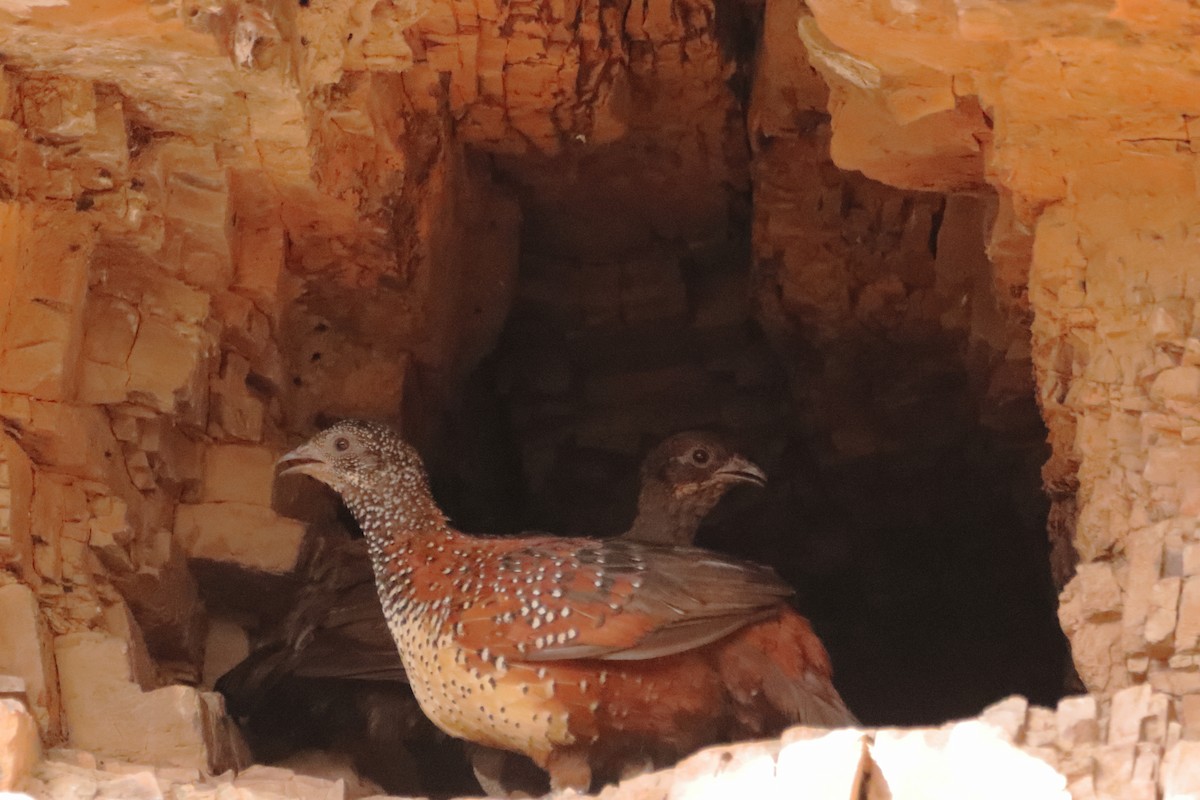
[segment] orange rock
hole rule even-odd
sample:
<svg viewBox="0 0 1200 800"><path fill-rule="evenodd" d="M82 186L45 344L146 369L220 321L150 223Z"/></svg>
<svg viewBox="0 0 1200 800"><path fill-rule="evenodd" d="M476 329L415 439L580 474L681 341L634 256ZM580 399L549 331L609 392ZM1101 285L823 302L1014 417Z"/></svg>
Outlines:
<svg viewBox="0 0 1200 800"><path fill-rule="evenodd" d="M0 586L0 673L17 676L23 681L29 706L43 737L50 742L57 742L61 732L59 689L57 672L44 620L40 618L38 606L32 591L18 583Z"/></svg>
<svg viewBox="0 0 1200 800"><path fill-rule="evenodd" d="M41 747L36 725L22 703L13 699L0 698L0 791L9 792L19 791L40 759Z"/></svg>
<svg viewBox="0 0 1200 800"><path fill-rule="evenodd" d="M220 708L220 700L213 702L194 689L182 686L172 686L145 692L132 680L127 645L118 638L98 633L78 633L56 637L55 648L63 694L63 704L71 746L129 760L149 760L154 763L218 772L235 765L234 753L214 719Z"/></svg>
<svg viewBox="0 0 1200 800"><path fill-rule="evenodd" d="M176 510L175 537L189 557L236 564L248 569L278 574L290 572L296 567L306 530L302 523L279 516L268 507L239 502L215 502L196 504L180 504Z"/></svg>

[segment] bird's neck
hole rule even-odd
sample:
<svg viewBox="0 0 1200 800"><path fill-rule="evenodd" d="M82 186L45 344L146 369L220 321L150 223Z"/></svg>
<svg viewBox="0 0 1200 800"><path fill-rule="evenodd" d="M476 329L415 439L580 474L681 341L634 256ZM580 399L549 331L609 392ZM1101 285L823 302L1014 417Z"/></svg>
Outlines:
<svg viewBox="0 0 1200 800"><path fill-rule="evenodd" d="M647 542L677 545L689 545L694 542L700 523L716 502L696 496L678 497L669 486L649 486L643 488L639 495L637 515L625 537Z"/></svg>
<svg viewBox="0 0 1200 800"><path fill-rule="evenodd" d="M371 550L386 549L428 539L457 535L449 525L446 517L429 493L400 490L384 491L351 487L343 492L343 498L362 530Z"/></svg>
<svg viewBox="0 0 1200 800"><path fill-rule="evenodd" d="M420 604L417 574L429 570L440 555L452 551L462 535L450 527L446 517L428 492L398 487L391 491L367 491L356 488L343 492L343 497L364 532L381 607L393 633L411 623L428 608ZM442 607L441 624L449 607Z"/></svg>

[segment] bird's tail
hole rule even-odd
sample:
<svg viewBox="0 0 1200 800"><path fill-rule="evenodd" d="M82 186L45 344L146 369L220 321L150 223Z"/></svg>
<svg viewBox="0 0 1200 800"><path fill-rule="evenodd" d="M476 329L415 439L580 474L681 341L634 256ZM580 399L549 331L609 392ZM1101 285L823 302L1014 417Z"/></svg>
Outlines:
<svg viewBox="0 0 1200 800"><path fill-rule="evenodd" d="M733 701L741 728L738 734L752 736L775 735L788 726L797 724L818 727L835 727L856 726L859 722L846 706L832 682L832 671L828 655L806 619L789 609L784 609L778 617L750 626L729 639L720 654L720 673Z"/></svg>

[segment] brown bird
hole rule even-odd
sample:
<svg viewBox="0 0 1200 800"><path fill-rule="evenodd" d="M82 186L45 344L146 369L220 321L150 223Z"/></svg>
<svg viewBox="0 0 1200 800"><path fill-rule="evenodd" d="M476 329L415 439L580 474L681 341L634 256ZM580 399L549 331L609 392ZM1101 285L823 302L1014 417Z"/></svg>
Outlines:
<svg viewBox="0 0 1200 800"><path fill-rule="evenodd" d="M687 546L694 542L701 522L731 487L741 482L762 486L767 478L760 468L736 452L719 436L707 432L687 431L667 438L647 454L640 467L640 486L636 516L630 528L617 538L656 544Z"/></svg>
<svg viewBox="0 0 1200 800"><path fill-rule="evenodd" d="M301 748L334 747L350 750L360 771L395 793L442 790L449 795L471 791L458 785L418 786L392 754L437 738L416 708L396 646L382 611L364 539L325 540L310 562L305 584L283 622L258 642L253 652L216 683L259 759L275 761ZM767 478L760 468L736 452L721 435L691 430L668 437L651 450L641 462L637 517L620 538L656 543L687 545L693 542L702 519L729 489L741 483L762 486ZM536 795L537 776L516 759L475 749L470 756L478 780L491 795L514 785ZM430 753L421 753L421 764L431 762Z"/></svg>
<svg viewBox="0 0 1200 800"><path fill-rule="evenodd" d="M333 487L342 497L365 533L382 607L421 710L443 731L468 741L525 754L549 772L552 788L589 789L594 771L609 774L632 761L674 759L714 741L774 734L791 723L836 726L855 722L831 682L829 658L807 621L785 605L793 591L770 569L693 548L666 548L634 541L550 537L476 538L454 530L433 500L421 458L397 434L380 424L350 421L336 424L281 458L282 474L307 474Z"/></svg>

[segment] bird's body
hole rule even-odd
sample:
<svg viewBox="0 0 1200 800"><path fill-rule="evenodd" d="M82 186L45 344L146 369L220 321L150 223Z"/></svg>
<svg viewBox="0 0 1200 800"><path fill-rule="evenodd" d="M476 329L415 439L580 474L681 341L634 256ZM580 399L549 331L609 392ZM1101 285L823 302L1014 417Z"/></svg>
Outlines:
<svg viewBox="0 0 1200 800"><path fill-rule="evenodd" d="M306 582L287 616L261 639L252 653L216 683L259 757L277 759L304 745L345 748L365 775L383 782L392 793L430 791L410 774L395 769L395 753L429 744L438 737L417 707L393 637L381 607L366 540L318 537L319 544L303 576ZM765 475L716 434L693 430L668 437L649 451L641 463L637 516L617 539L690 546L704 517L729 488L741 484L763 485ZM489 794L507 794L516 790L535 796L544 792L537 769L512 753L474 748L469 753L476 777ZM438 776L459 772L456 765L439 767ZM463 786L447 793L461 794L471 790ZM426 764L432 755L425 751L420 759ZM437 752L443 760L452 754Z"/></svg>
<svg viewBox="0 0 1200 800"><path fill-rule="evenodd" d="M287 617L246 659L221 679L220 687L236 705L250 706L265 686L291 677L403 682L407 680L381 607L365 539L334 539L326 537L304 576L307 582ZM628 529L614 538L660 544L692 545L702 520L730 487L740 484L762 485L767 477L758 467L734 451L723 438L707 432L691 431L668 436L647 454L640 467L638 512Z"/></svg>
<svg viewBox="0 0 1200 800"><path fill-rule="evenodd" d="M450 734L488 746L525 753L546 768L560 751L585 748L593 765L618 764L649 755L674 758L709 742L768 734L801 717L815 724L845 722L844 708L834 692L787 699L788 677L802 680L807 672L828 683L829 659L802 617L778 605L790 592L768 572L750 572L696 549L665 550L641 545L576 539L480 539L445 530L382 544L373 556L385 611L417 700L436 725ZM795 713L764 714L775 698L761 699L763 665L780 673L772 677ZM738 596L718 597L733 570L758 584ZM779 643L793 660L780 666L760 655ZM675 609L697 594L705 598L683 616Z"/></svg>
<svg viewBox="0 0 1200 800"><path fill-rule="evenodd" d="M488 538L468 536L453 529L432 499L420 457L391 431L371 423L343 422L282 458L286 471L307 473L337 489L364 531L385 616L421 709L445 732L480 744L527 754L550 772L552 785L588 788L593 770L614 771L632 759L673 759L709 742L774 733L793 722L833 726L854 722L831 683L828 656L806 621L784 604L792 591L772 570L692 548L669 548L635 542L556 538Z"/></svg>

